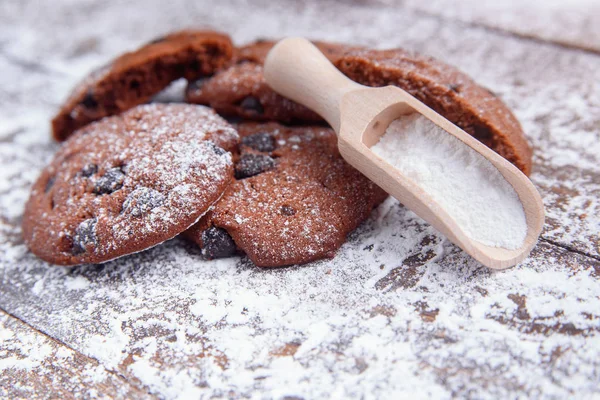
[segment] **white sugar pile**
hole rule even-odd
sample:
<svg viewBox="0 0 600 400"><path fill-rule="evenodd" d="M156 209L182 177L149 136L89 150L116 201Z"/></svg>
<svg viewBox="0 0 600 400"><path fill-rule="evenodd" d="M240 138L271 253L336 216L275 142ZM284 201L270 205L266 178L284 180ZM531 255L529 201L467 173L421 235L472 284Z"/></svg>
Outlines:
<svg viewBox="0 0 600 400"><path fill-rule="evenodd" d="M527 231L526 218L517 194L512 187L492 164L478 153L421 115L416 113L400 118L392 122L378 143L372 147L373 151L415 182L439 204L443 207L470 238L490 246L514 249L521 247L525 239Z"/></svg>

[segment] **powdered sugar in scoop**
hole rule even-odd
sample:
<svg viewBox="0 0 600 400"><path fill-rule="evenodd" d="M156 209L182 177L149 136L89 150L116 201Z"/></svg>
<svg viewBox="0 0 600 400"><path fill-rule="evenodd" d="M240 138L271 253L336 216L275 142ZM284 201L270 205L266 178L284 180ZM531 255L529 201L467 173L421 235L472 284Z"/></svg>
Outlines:
<svg viewBox="0 0 600 400"><path fill-rule="evenodd" d="M481 155L452 136L420 114L415 113L395 120L391 123L386 132L372 150L416 183L438 203L451 216L470 238L489 246L516 249L523 245L527 232L525 213L516 192L495 167Z"/></svg>

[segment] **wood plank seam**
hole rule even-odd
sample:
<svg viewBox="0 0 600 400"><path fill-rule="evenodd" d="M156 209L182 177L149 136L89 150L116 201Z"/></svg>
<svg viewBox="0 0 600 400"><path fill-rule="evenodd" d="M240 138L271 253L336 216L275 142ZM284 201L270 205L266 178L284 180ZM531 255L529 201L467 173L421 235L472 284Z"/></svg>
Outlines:
<svg viewBox="0 0 600 400"><path fill-rule="evenodd" d="M143 386L140 386L122 374L122 373L105 368L103 364L97 359L88 356L75 349L62 341L48 334L32 325L5 309L0 304L0 313L3 313L12 318L13 318L26 326L35 332L45 337L49 340L54 342L58 345L68 349L92 363L96 363L103 368L106 373L115 377L120 380L132 385L136 389L150 396L155 396Z"/></svg>
<svg viewBox="0 0 600 400"><path fill-rule="evenodd" d="M573 253L599 261L600 261L600 257L596 256L574 248L568 245L562 244L553 240L545 238L543 235L540 237L540 241L543 241L553 246L560 248L569 252Z"/></svg>
<svg viewBox="0 0 600 400"><path fill-rule="evenodd" d="M454 18L439 15L419 9L413 8L408 5L405 9L409 10L415 14L419 14L425 17L431 18L443 23L455 23L453 24L468 26L473 28L480 29L506 37L548 45L559 48L572 51L579 51L597 56L600 55L600 51L595 48L580 46L555 40L551 40L545 39L531 35L511 31L497 27L490 26L483 23L469 22Z"/></svg>
<svg viewBox="0 0 600 400"><path fill-rule="evenodd" d="M64 76L65 74L61 72L51 68L38 61L24 58L20 58L12 54L7 53L0 49L0 55L4 60L13 65L17 67L21 68L25 71L29 71L34 72L43 73L51 75L60 75Z"/></svg>

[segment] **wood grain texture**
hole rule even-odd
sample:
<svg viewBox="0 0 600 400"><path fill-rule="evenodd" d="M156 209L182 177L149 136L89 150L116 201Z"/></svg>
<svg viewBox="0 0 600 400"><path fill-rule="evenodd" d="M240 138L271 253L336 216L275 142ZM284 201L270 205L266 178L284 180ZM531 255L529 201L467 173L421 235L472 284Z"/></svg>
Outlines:
<svg viewBox="0 0 600 400"><path fill-rule="evenodd" d="M561 45L600 53L600 5L594 0L549 1L537 0L529 0L525 1L511 0L498 1L492 0L472 0L464 1L438 0L425 2L417 0L404 0L401 5L438 16L479 25L512 33L527 38L532 38L555 43ZM389 4L400 3L393 0L385 3Z"/></svg>
<svg viewBox="0 0 600 400"><path fill-rule="evenodd" d="M75 351L0 310L0 397L14 399L35 399L58 398L62 399L85 398L113 398L146 399L155 398L122 377L104 369L98 362Z"/></svg>
<svg viewBox="0 0 600 400"><path fill-rule="evenodd" d="M96 1L68 2L0 1L0 164L0 307L108 370L117 372L133 385L164 399L183 395L233 397L261 393L271 397L328 398L333 392L347 398L404 396L449 398L590 397L597 395L600 366L597 302L600 291L599 203L600 183L600 56L515 37L381 3L342 5L332 2L281 4L274 2L222 2L218 8L207 2L176 0L166 6L159 1L118 3ZM64 269L46 265L27 252L20 239L20 218L29 187L57 147L49 139L48 120L79 77L116 55L175 28L212 25L232 34L239 44L260 38L290 35L384 47L400 46L427 53L463 69L507 102L515 112L535 148L533 181L540 191L548 214L540 242L529 258L515 268L494 273L479 265L404 207L390 200L381 205L333 259L303 267L263 271L240 259L204 261L195 248L179 240L106 265ZM31 377L40 397L49 397ZM44 381L52 390L58 382Z"/></svg>

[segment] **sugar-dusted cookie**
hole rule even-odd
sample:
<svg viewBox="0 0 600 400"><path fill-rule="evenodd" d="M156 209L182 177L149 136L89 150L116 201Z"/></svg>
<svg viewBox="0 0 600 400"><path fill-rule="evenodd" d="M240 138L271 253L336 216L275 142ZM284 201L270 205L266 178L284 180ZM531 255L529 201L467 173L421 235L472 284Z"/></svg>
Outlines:
<svg viewBox="0 0 600 400"><path fill-rule="evenodd" d="M107 65L95 71L81 82L73 91L52 122L53 135L56 140L65 140L73 131L105 116L117 114L134 106L146 102L154 95L166 87L170 82L183 77L191 80L210 75L230 61L232 54L232 45L228 36L210 31L181 31L154 40L135 51L121 55Z"/></svg>
<svg viewBox="0 0 600 400"><path fill-rule="evenodd" d="M207 215L184 234L203 247L203 253L210 258L232 255L241 249L257 266L272 267L299 264L333 256L346 239L347 235L369 216L373 208L383 201L387 196L385 192L344 161L337 150L337 137L331 129L324 127L286 127L276 123L243 123L237 126L241 139L235 163L236 181L230 185L223 196Z"/></svg>
<svg viewBox="0 0 600 400"><path fill-rule="evenodd" d="M34 186L25 210L22 228L25 242L34 254L51 263L66 265L103 262L151 247L175 236L196 222L222 194L233 178L234 168L230 151L235 148L238 138L237 131L207 107L184 104L153 104L138 106L120 115L108 117L93 123L78 131L64 143L49 166L45 168Z"/></svg>
<svg viewBox="0 0 600 400"><path fill-rule="evenodd" d="M432 58L411 53L401 49L385 50L375 50L318 42L317 45L340 71L358 83L370 86L395 85L405 90L497 152L527 174L531 172L531 149L517 120L503 102L493 93L475 83L470 77L453 67ZM189 102L209 105L220 113L255 120L274 120L286 123L313 123L321 119L306 108L273 93L264 80L262 70L264 60L273 43L263 41L238 49L232 65L211 77L190 83L185 95Z"/></svg>
<svg viewBox="0 0 600 400"><path fill-rule="evenodd" d="M322 118L311 110L274 92L266 83L263 77L263 69L262 65L267 54L273 45L271 41L261 41L238 49L230 66L218 72L212 77L202 78L190 83L186 90L186 100L192 103L209 105L221 114L259 121L274 121L286 123L323 123ZM315 42L319 49L323 52L333 61L351 47L321 42Z"/></svg>

